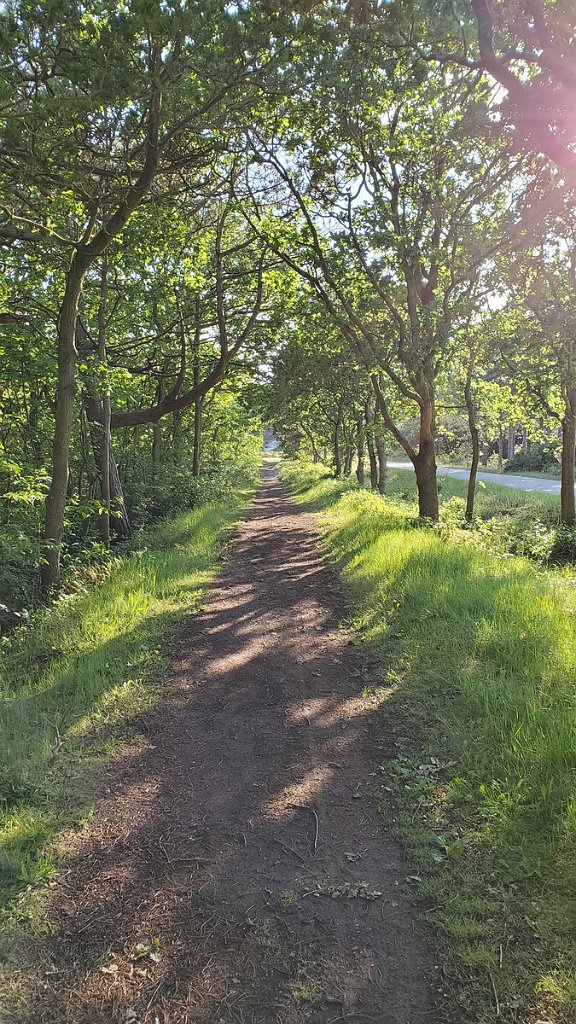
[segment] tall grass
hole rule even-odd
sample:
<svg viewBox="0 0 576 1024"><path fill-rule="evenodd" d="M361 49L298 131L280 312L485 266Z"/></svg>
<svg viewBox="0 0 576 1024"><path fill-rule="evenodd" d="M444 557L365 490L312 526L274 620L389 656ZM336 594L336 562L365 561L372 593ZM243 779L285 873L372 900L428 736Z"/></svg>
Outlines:
<svg viewBox="0 0 576 1024"><path fill-rule="evenodd" d="M383 810L396 817L396 827L413 857L413 881L428 906L427 915L440 936L439 958L446 994L446 1020L476 1024L492 1022L573 1022L576 1018L576 653L576 577L572 570L546 572L524 559L498 556L416 523L410 502L382 498L319 474L315 469L287 465L282 472L299 503L320 513L326 549L345 577L350 601L350 622L375 670L371 701L384 729L395 738L399 756L381 766Z"/></svg>
<svg viewBox="0 0 576 1024"><path fill-rule="evenodd" d="M5 642L0 681L0 907L15 912L14 899L22 888L48 878L53 870L55 835L88 813L95 758L112 747L133 718L158 698L165 663L160 650L184 615L194 610L217 567L223 529L234 523L249 492L238 490L220 500L206 504L141 533L137 550L114 565L108 577L91 591L63 600L39 614L31 627Z"/></svg>
<svg viewBox="0 0 576 1024"><path fill-rule="evenodd" d="M489 483L477 481L475 506L476 514L481 518L488 518L495 515L511 515L517 513L525 513L532 518L542 517L557 518L559 513L559 496L536 491L526 491L503 485ZM388 497L397 497L413 502L417 507L417 493L415 476L412 470L390 469L387 491ZM466 498L467 480L439 475L437 479L441 502L445 502L454 497Z"/></svg>

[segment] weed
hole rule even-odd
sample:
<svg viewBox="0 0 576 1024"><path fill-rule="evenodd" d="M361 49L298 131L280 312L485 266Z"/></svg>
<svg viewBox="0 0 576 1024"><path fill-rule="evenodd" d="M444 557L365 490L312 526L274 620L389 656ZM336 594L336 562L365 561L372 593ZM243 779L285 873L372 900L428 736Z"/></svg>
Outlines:
<svg viewBox="0 0 576 1024"><path fill-rule="evenodd" d="M317 1002L318 996L312 988L311 986L303 983L293 983L290 988L291 994L293 999L299 1002Z"/></svg>

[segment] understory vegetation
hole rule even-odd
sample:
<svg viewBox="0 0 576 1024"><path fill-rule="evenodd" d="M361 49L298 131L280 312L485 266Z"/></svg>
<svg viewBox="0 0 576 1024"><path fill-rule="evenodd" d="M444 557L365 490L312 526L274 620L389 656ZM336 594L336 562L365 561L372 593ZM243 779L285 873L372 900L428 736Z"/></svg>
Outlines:
<svg viewBox="0 0 576 1024"><path fill-rule="evenodd" d="M423 904L423 914L439 933L438 960L452 1017L475 1022L547 1020L569 1024L576 1010L575 909L572 890L576 869L576 707L574 703L576 580L573 570L544 570L519 557L502 558L471 543L461 543L453 530L419 523L398 479L385 499L327 476L320 467L284 462L282 473L300 506L319 513L327 554L343 574L349 599L350 624L373 670L368 695L382 728L396 737L397 756L374 768L380 773L382 808L409 850L413 866L411 880ZM503 495L487 487L481 499L486 511L497 511ZM509 506L526 500L518 491L504 496Z"/></svg>
<svg viewBox="0 0 576 1024"><path fill-rule="evenodd" d="M38 611L31 622L4 639L0 687L0 918L6 926L0 953L14 951L8 923L27 918L34 910L29 897L21 904L17 895L30 886L34 889L51 878L57 853L57 836L89 815L98 758L121 756L120 740L135 737L132 721L159 699L169 643L183 617L195 610L217 566L227 530L235 522L250 496L259 449L249 465L211 481L205 500L187 511L139 531L124 555L108 561L106 578L78 593L63 596L54 606Z"/></svg>
<svg viewBox="0 0 576 1024"><path fill-rule="evenodd" d="M475 515L470 523L466 518L467 481L447 476L439 476L438 489L441 503L437 530L444 536L450 536L454 542L468 542L487 549L493 553L521 555L545 564L557 564L576 563L576 529L559 522L557 496L543 492L517 490L512 487L480 481L476 484ZM413 518L418 518L416 485L412 471L391 468L385 493L391 498L400 498L411 511Z"/></svg>

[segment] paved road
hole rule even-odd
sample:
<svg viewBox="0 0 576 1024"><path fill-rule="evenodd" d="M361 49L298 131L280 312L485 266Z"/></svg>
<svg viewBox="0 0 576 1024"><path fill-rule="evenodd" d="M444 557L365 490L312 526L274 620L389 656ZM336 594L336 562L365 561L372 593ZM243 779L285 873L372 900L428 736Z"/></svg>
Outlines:
<svg viewBox="0 0 576 1024"><path fill-rule="evenodd" d="M477 476L479 480L522 490L540 492L555 495L560 495L560 481L551 479L526 476L519 476L480 471ZM450 467L438 467L437 471L438 475L455 477L455 478L467 480L469 475L467 470ZM388 467L398 469L413 469L412 463L389 461Z"/></svg>

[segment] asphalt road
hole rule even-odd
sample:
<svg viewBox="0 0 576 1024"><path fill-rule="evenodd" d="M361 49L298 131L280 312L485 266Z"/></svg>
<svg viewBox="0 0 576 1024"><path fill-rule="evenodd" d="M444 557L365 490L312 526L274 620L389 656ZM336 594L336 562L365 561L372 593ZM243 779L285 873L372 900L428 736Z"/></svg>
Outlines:
<svg viewBox="0 0 576 1024"><path fill-rule="evenodd" d="M538 492L556 495L560 495L560 481L558 480L526 476L520 476L480 471L477 475L477 479L490 483L497 484L521 490ZM438 475L455 477L455 478L467 480L469 475L467 470L450 467L439 467L437 469ZM387 464L391 468L413 470L411 462L400 462L391 461Z"/></svg>

